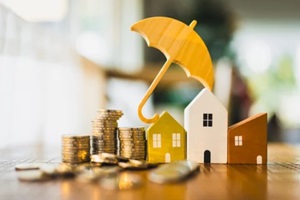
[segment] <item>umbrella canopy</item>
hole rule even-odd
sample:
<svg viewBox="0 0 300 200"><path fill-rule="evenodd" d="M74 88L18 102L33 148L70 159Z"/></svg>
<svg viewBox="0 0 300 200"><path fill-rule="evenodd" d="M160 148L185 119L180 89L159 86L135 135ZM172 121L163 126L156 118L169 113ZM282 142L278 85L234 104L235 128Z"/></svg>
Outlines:
<svg viewBox="0 0 300 200"><path fill-rule="evenodd" d="M213 68L211 58L206 46L200 37L193 29L196 24L195 19L189 26L177 20L166 17L152 17L139 21L131 27L131 30L135 31L142 35L147 42L148 46L156 48L163 52L167 59L166 62L146 93L139 106L138 113L141 120L147 123L155 122L158 118L158 114L150 119L148 119L143 116L141 111L145 103L152 93L158 83L172 62L179 64L185 71L188 77L193 77L199 81L207 88L211 90L213 85Z"/></svg>

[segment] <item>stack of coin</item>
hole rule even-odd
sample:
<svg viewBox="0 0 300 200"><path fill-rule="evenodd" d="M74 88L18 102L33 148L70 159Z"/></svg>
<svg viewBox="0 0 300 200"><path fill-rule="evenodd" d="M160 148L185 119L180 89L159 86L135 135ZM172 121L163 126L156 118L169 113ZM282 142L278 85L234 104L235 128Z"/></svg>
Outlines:
<svg viewBox="0 0 300 200"><path fill-rule="evenodd" d="M137 128L119 128L119 138L120 142L119 149L119 155L125 157L138 160L145 160L146 158L146 140L145 131L144 127L139 127Z"/></svg>
<svg viewBox="0 0 300 200"><path fill-rule="evenodd" d="M100 109L96 118L92 122L92 154L107 153L117 154L117 129L118 125L117 121L123 114L124 113L120 110L110 110Z"/></svg>
<svg viewBox="0 0 300 200"><path fill-rule="evenodd" d="M90 160L90 136L88 135L63 135L62 138L62 152L61 150L62 156L62 162L69 163L78 163L89 162Z"/></svg>

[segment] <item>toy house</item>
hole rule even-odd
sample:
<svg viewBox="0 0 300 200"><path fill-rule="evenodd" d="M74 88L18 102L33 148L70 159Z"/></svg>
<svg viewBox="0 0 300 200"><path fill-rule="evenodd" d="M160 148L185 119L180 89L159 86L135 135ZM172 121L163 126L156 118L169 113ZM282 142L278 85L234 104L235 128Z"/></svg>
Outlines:
<svg viewBox="0 0 300 200"><path fill-rule="evenodd" d="M148 162L153 163L168 163L173 161L184 160L186 159L186 132L182 126L167 112L163 112L157 121L153 124L147 129L147 142L148 158Z"/></svg>
<svg viewBox="0 0 300 200"><path fill-rule="evenodd" d="M222 105L213 93L208 89L204 88L193 100L185 109L184 114L184 126L187 133L187 159L193 161L200 163L227 163L227 132L228 128L227 121L228 117L226 108Z"/></svg>
<svg viewBox="0 0 300 200"><path fill-rule="evenodd" d="M228 164L267 164L267 113L261 113L256 115L255 115L244 120L234 125L229 127L228 132Z"/></svg>

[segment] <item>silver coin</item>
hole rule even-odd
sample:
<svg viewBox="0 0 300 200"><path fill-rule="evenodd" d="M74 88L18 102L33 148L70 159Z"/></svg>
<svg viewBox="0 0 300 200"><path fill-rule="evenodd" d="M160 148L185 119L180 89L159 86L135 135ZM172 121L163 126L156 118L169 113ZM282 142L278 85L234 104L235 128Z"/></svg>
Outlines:
<svg viewBox="0 0 300 200"><path fill-rule="evenodd" d="M149 167L147 165L141 166L136 166L129 163L118 163L119 166L124 169L135 170L139 170L146 169Z"/></svg>
<svg viewBox="0 0 300 200"><path fill-rule="evenodd" d="M45 174L49 176L74 176L76 172L75 168L74 166L67 163L60 163L58 164L48 164L43 166L40 170Z"/></svg>
<svg viewBox="0 0 300 200"><path fill-rule="evenodd" d="M105 157L101 156L103 153L99 155L91 155L91 162L93 162L105 164L117 164L118 162L117 158L115 157Z"/></svg>
<svg viewBox="0 0 300 200"><path fill-rule="evenodd" d="M42 171L38 170L29 170L25 171L19 171L17 174L19 180L22 181L34 182L37 181L45 181L50 179L52 178L48 176L43 173Z"/></svg>
<svg viewBox="0 0 300 200"><path fill-rule="evenodd" d="M142 184L142 179L139 175L133 174L123 173L116 176L103 178L100 180L100 184L104 189L113 190L126 190L136 188L141 186Z"/></svg>
<svg viewBox="0 0 300 200"><path fill-rule="evenodd" d="M95 182L99 180L100 178L112 175L112 174L114 175L119 172L120 169L117 167L113 167L103 166L100 168L93 167L89 166L91 167L86 167L79 171L79 175L77 176L76 180L83 182Z"/></svg>
<svg viewBox="0 0 300 200"><path fill-rule="evenodd" d="M43 163L20 163L16 165L15 166L15 170L19 171L24 170L36 170L41 168L39 167L43 167L41 166L45 164Z"/></svg>
<svg viewBox="0 0 300 200"><path fill-rule="evenodd" d="M180 181L198 169L199 169L199 164L195 162L189 161L176 161L171 163L162 165L148 174L148 179L153 182L158 183L163 183L176 182Z"/></svg>

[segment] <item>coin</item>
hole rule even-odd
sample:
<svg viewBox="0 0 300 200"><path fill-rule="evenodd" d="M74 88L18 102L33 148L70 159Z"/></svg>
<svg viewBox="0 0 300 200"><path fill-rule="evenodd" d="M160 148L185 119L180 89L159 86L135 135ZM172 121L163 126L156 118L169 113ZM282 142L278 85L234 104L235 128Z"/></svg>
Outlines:
<svg viewBox="0 0 300 200"><path fill-rule="evenodd" d="M19 171L24 170L36 170L41 168L39 167L41 167L45 164L43 163L20 163L16 165L15 166L15 170Z"/></svg>
<svg viewBox="0 0 300 200"><path fill-rule="evenodd" d="M118 129L121 131L145 131L145 128L143 127L119 127Z"/></svg>
<svg viewBox="0 0 300 200"><path fill-rule="evenodd" d="M145 128L143 127L119 127L118 130L119 132L118 137L120 142L119 143L119 154L122 156L129 158L136 159L145 160L146 156L146 139Z"/></svg>
<svg viewBox="0 0 300 200"><path fill-rule="evenodd" d="M51 177L48 176L43 173L42 171L38 170L28 170L24 171L19 171L17 174L19 180L24 181L32 182L39 181L45 181L50 179Z"/></svg>
<svg viewBox="0 0 300 200"><path fill-rule="evenodd" d="M147 163L137 163L139 164L135 163L130 163L132 162L124 163L121 162L117 164L119 165L119 166L124 169L136 170L147 169L148 167Z"/></svg>
<svg viewBox="0 0 300 200"><path fill-rule="evenodd" d="M92 138L91 136L92 153L103 152L115 153L117 150L117 128L118 124L117 121L123 114L124 113L120 110L104 109L101 109L97 110L98 115L96 117L92 122Z"/></svg>
<svg viewBox="0 0 300 200"><path fill-rule="evenodd" d="M78 168L79 175L77 176L76 180L83 182L94 182L98 180L103 177L110 176L110 175L118 173L120 169L119 168L114 166L115 167L102 166L101 168L95 167L94 168L91 164L90 166L86 166Z"/></svg>
<svg viewBox="0 0 300 200"><path fill-rule="evenodd" d="M90 136L88 135L63 135L62 138L61 152L61 156L62 162L67 163L82 163L87 162L89 161L90 151Z"/></svg>
<svg viewBox="0 0 300 200"><path fill-rule="evenodd" d="M160 166L156 169L152 171L148 174L148 179L153 182L158 183L163 183L176 182L180 181L195 171L199 169L199 164L195 162L189 161L176 161L171 163L162 165Z"/></svg>
<svg viewBox="0 0 300 200"><path fill-rule="evenodd" d="M113 190L126 190L136 188L141 186L142 184L142 180L140 176L139 175L124 173L123 173L116 176L110 177L108 177L101 179L100 184L104 189Z"/></svg>
<svg viewBox="0 0 300 200"><path fill-rule="evenodd" d="M91 155L91 162L106 164L113 164L113 165L118 163L117 157L116 156L112 157L104 156L102 154L99 154L95 155Z"/></svg>
<svg viewBox="0 0 300 200"><path fill-rule="evenodd" d="M48 176L57 177L59 176L64 177L69 177L74 176L76 172L75 169L76 169L75 166L71 165L67 163L60 163L50 164L48 163L42 167L41 168L40 170L45 174Z"/></svg>

